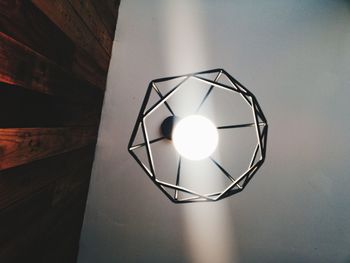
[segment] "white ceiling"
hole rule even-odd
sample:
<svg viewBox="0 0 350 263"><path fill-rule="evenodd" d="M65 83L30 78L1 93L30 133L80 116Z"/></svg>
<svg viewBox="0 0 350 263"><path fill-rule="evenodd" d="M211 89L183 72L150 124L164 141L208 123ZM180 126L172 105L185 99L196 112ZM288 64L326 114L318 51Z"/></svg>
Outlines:
<svg viewBox="0 0 350 263"><path fill-rule="evenodd" d="M97 148L81 240L79 262L311 262L350 262L350 214L349 203L350 169L349 110L350 83L350 2L345 0L270 1L246 1L123 0L120 7L116 36L110 68ZM127 152L127 145L149 81L156 78L198 71L223 67L256 95L269 122L268 150L266 162L243 192L230 198L214 203L177 205L170 202L156 187ZM162 160L160 169L167 170L170 164Z"/></svg>

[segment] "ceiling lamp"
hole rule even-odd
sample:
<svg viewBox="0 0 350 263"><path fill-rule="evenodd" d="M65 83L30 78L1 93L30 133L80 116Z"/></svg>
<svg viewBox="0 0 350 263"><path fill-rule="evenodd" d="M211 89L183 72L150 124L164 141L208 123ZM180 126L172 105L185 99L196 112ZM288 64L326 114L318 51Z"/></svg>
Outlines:
<svg viewBox="0 0 350 263"><path fill-rule="evenodd" d="M216 69L178 76L158 79L151 81L149 85L128 145L129 152L159 189L172 201L176 203L207 201L216 201L237 193L243 190L263 163L265 159L268 126L267 121L254 95L223 69ZM220 117L226 120L228 116L244 115L251 120L250 122L222 123L218 124ZM249 134L247 129L253 131L253 136L245 139L237 139L235 133L231 130L240 130L245 129L244 135ZM240 110L225 111L218 114L217 110L233 107L240 103L244 104ZM214 96L217 89L221 94L220 99L210 101L210 97ZM246 146L239 150L238 145L243 140ZM230 97L240 98L235 102L229 102ZM224 151L220 151L220 147L229 147ZM239 165L233 163L240 158ZM223 163L234 168L226 168ZM245 152L249 152L247 156L242 157ZM240 165L245 167L239 170ZM224 106L225 101L229 106ZM187 164L187 168L181 167Z"/></svg>

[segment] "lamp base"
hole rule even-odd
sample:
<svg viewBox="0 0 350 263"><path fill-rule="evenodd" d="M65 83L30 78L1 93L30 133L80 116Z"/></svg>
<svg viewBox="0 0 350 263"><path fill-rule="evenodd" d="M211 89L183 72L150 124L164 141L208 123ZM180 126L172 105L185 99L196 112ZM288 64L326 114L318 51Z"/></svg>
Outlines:
<svg viewBox="0 0 350 263"><path fill-rule="evenodd" d="M175 116L170 116L163 120L160 128L162 135L166 138L170 140L172 140L172 135L173 129L175 125L179 118Z"/></svg>

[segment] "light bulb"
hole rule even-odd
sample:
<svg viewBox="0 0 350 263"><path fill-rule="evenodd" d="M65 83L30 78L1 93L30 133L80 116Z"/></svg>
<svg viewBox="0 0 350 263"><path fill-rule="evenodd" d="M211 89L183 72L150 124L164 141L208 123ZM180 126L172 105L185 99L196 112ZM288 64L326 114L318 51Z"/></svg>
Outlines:
<svg viewBox="0 0 350 263"><path fill-rule="evenodd" d="M217 129L213 123L208 119L200 115L191 115L180 120L175 126L173 131L172 136L173 143L175 148L181 156L191 160L200 160L210 156L215 150L217 146L218 142L218 134Z"/></svg>

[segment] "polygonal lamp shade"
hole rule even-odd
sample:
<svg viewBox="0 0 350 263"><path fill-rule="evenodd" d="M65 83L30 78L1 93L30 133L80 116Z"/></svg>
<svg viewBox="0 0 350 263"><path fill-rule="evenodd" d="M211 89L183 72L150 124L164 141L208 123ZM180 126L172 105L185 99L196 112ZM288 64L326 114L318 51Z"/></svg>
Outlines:
<svg viewBox="0 0 350 263"><path fill-rule="evenodd" d="M223 69L215 69L201 72L172 77L157 79L150 82L131 136L128 148L130 153L152 181L172 202L179 203L206 201L216 201L238 193L244 189L265 160L268 127L266 118L254 95ZM219 140L217 147L211 155L201 160L190 160L180 155L175 148L172 139L172 132L179 120L192 115L200 115L210 120L216 127Z"/></svg>

